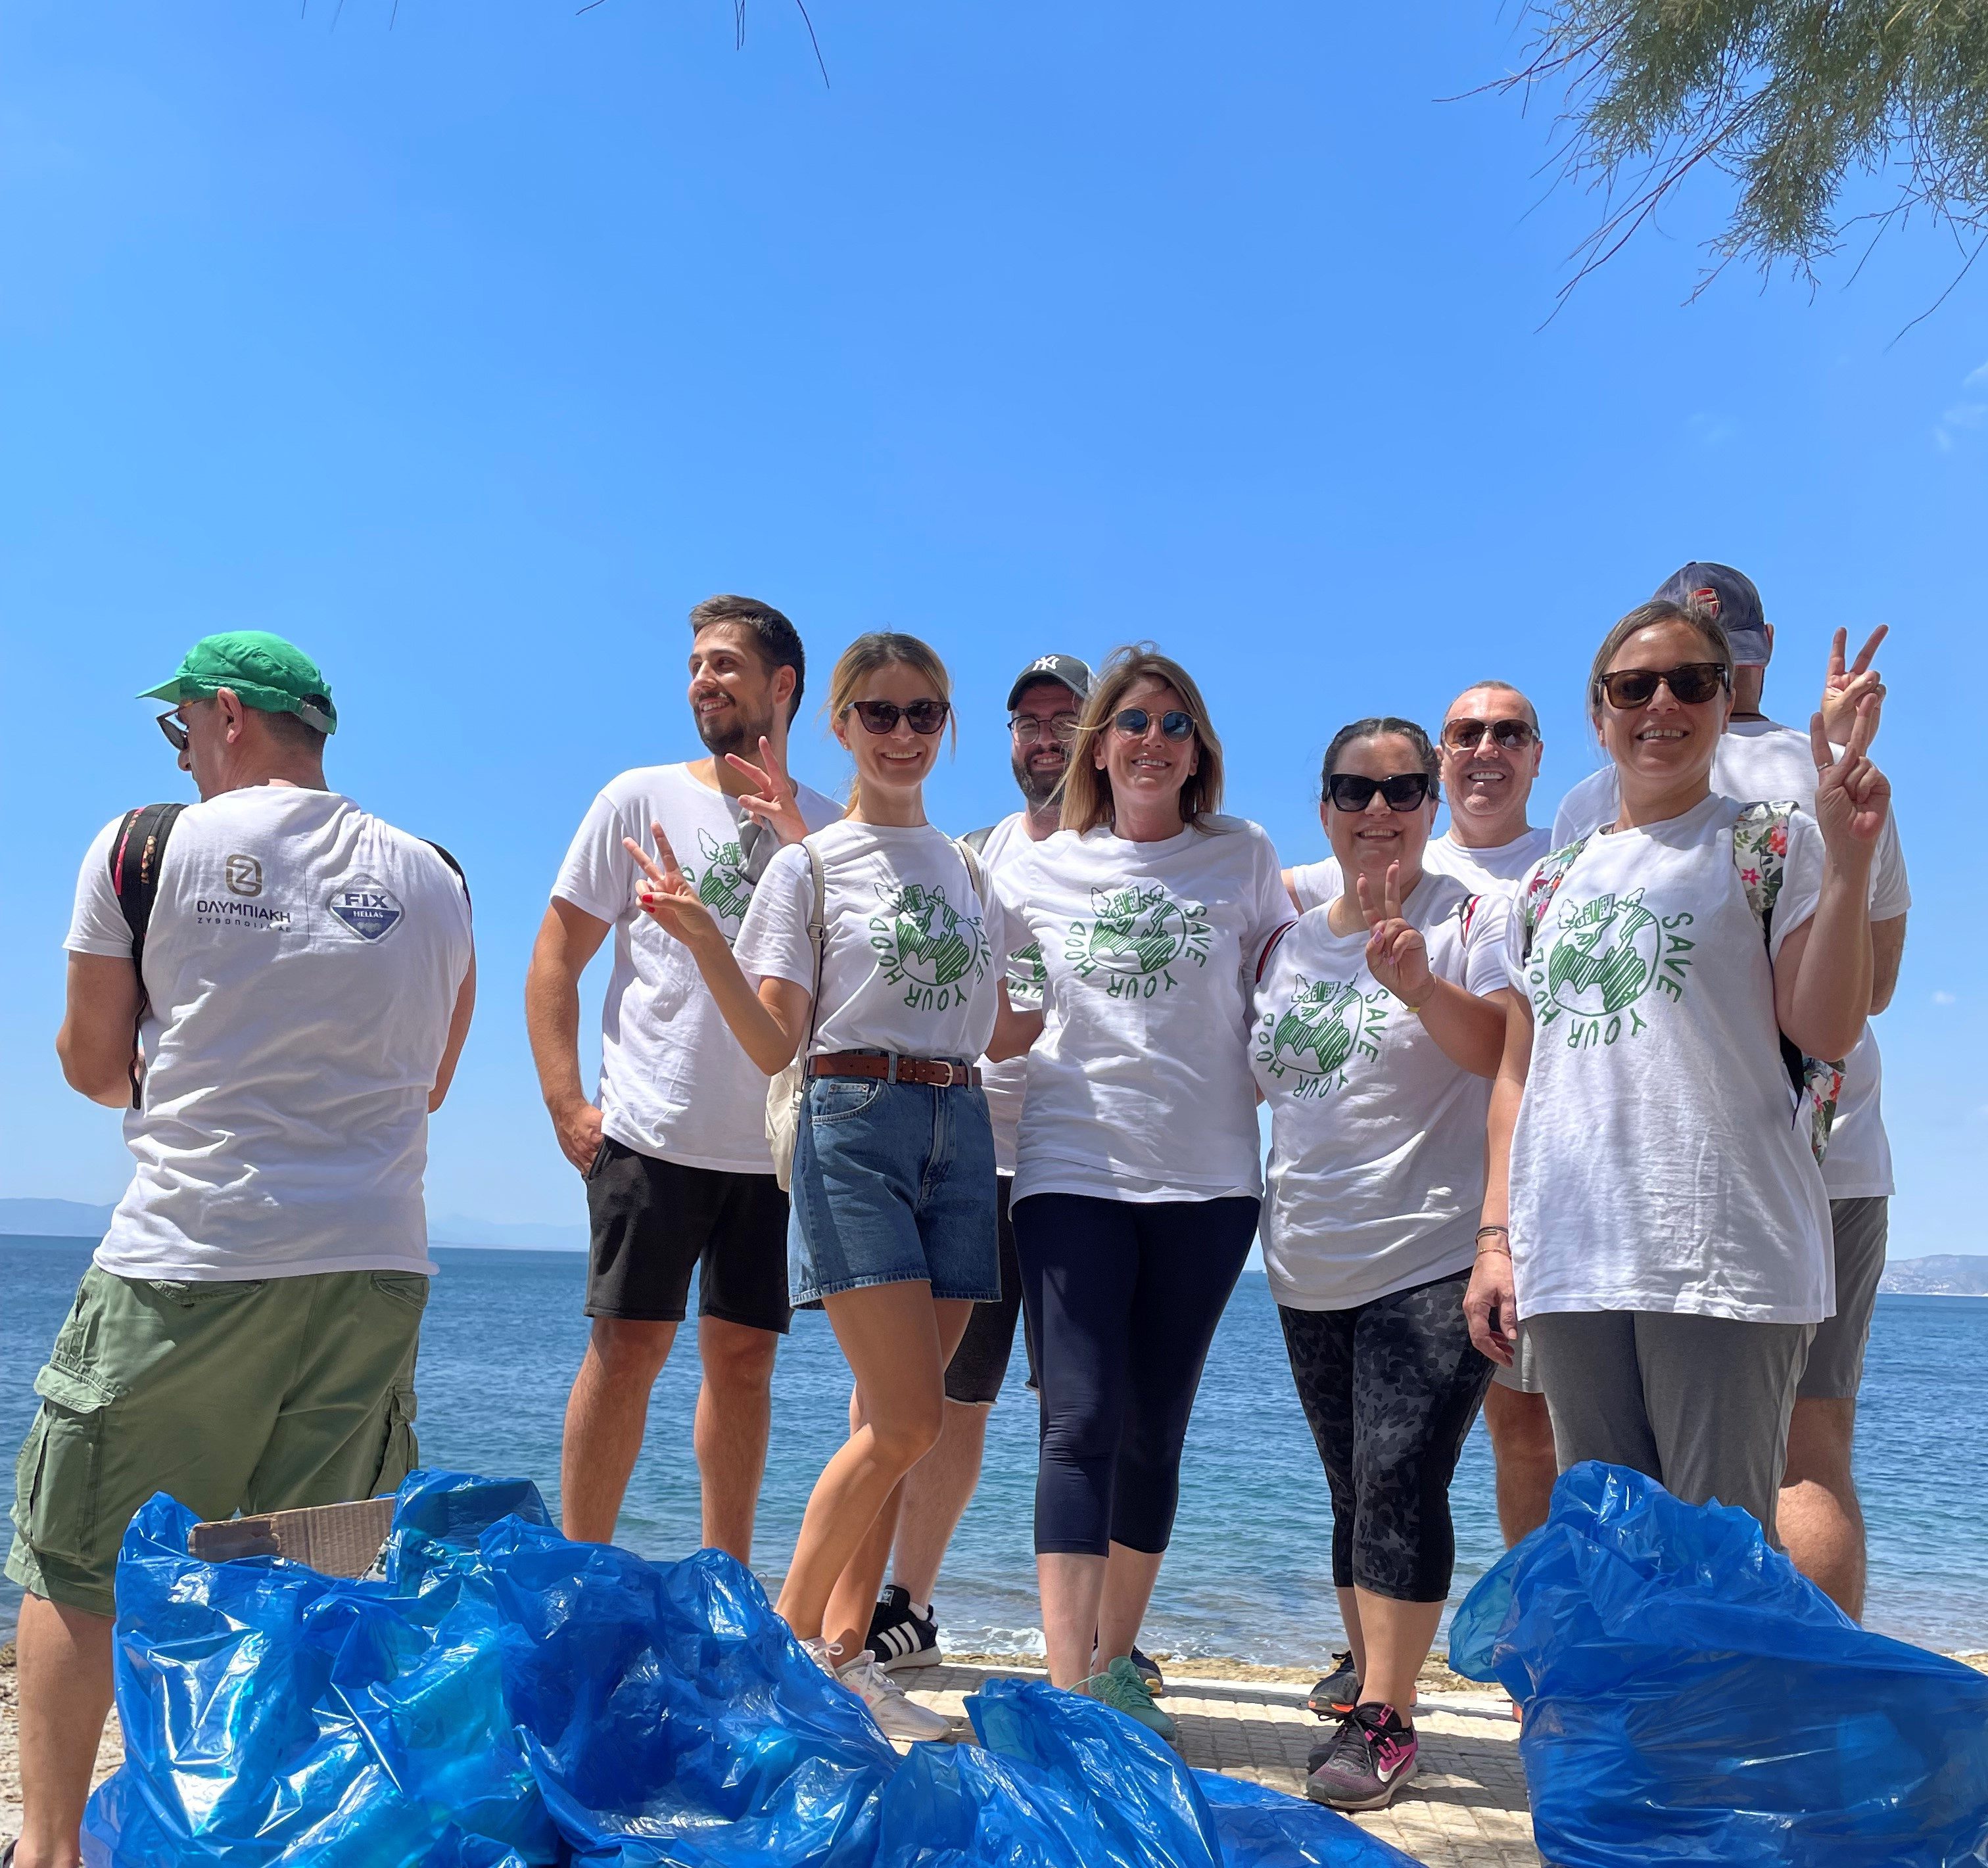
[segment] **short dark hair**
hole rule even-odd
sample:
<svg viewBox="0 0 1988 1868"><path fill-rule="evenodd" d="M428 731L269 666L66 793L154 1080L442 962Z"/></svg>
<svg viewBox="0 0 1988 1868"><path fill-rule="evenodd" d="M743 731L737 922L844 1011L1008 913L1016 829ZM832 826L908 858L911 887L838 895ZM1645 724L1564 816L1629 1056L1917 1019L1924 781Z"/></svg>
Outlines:
<svg viewBox="0 0 1988 1868"><path fill-rule="evenodd" d="M1540 730L1536 708L1524 692L1513 682L1500 678L1490 678L1470 683L1460 690L1450 704L1452 708L1462 695L1476 691L1492 689L1510 693L1522 703L1529 724L1537 736Z"/></svg>
<svg viewBox="0 0 1988 1868"><path fill-rule="evenodd" d="M1400 736L1408 741L1431 784L1431 797L1440 797L1440 763L1439 754L1425 730L1418 724L1398 716L1373 716L1357 720L1343 727L1334 736L1327 750L1322 766L1321 792L1327 789L1336 770L1338 758L1347 746L1358 741L1383 736Z"/></svg>
<svg viewBox="0 0 1988 1868"><path fill-rule="evenodd" d="M289 710L255 710L261 711L265 724L272 736L294 751L321 757L327 735Z"/></svg>
<svg viewBox="0 0 1988 1868"><path fill-rule="evenodd" d="M755 600L736 595L719 594L698 603L688 614L694 637L707 628L721 624L738 624L752 635L761 657L769 671L784 667L793 669L796 680L789 704L789 721L797 714L805 682L805 654L801 639L790 620L779 610Z"/></svg>

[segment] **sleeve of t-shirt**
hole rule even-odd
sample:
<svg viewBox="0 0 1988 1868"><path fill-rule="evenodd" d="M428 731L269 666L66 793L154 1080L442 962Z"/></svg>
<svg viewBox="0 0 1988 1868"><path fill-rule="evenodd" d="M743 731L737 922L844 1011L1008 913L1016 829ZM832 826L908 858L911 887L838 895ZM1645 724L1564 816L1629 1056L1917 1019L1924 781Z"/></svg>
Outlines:
<svg viewBox="0 0 1988 1868"><path fill-rule="evenodd" d="M1871 900L1871 918L1875 921L1891 920L1906 913L1912 903L1905 863L1897 830L1895 812L1888 816L1873 862Z"/></svg>
<svg viewBox="0 0 1988 1868"><path fill-rule="evenodd" d="M812 907L812 882L806 848L798 844L784 846L774 855L756 888L733 946L741 970L756 983L768 977L783 979L813 990L816 964L807 925Z"/></svg>
<svg viewBox="0 0 1988 1868"><path fill-rule="evenodd" d="M634 900L636 866L621 841L631 832L620 809L605 792L597 795L573 838L551 891L554 898L566 900L594 917L612 925L627 914Z"/></svg>
<svg viewBox="0 0 1988 1868"><path fill-rule="evenodd" d="M1281 869L1271 839L1259 826L1250 826L1256 860L1251 879L1252 894L1249 904L1249 922L1242 947L1246 973L1253 979L1256 960L1271 934L1293 918L1291 897L1283 887Z"/></svg>
<svg viewBox="0 0 1988 1868"><path fill-rule="evenodd" d="M70 952L130 958L133 952L133 937L110 878L109 862L113 841L122 822L121 816L106 825L92 842L79 870L70 927L63 945Z"/></svg>
<svg viewBox="0 0 1988 1868"><path fill-rule="evenodd" d="M1777 960L1788 936L1813 919L1818 904L1824 865L1824 849L1819 827L1808 812L1798 809L1790 816L1781 886L1774 904L1769 951L1770 958Z"/></svg>
<svg viewBox="0 0 1988 1868"><path fill-rule="evenodd" d="M1613 766L1589 775L1571 788L1563 799L1556 813L1551 832L1551 849L1557 850L1591 831L1614 816L1618 807Z"/></svg>
<svg viewBox="0 0 1988 1868"><path fill-rule="evenodd" d="M1343 891L1343 883L1337 859L1327 858L1320 861L1294 867L1291 873L1292 890L1302 910L1307 911L1330 903Z"/></svg>
<svg viewBox="0 0 1988 1868"><path fill-rule="evenodd" d="M1500 892L1479 896L1465 944L1464 989L1481 998L1513 987L1508 957L1508 924L1513 918L1511 899Z"/></svg>

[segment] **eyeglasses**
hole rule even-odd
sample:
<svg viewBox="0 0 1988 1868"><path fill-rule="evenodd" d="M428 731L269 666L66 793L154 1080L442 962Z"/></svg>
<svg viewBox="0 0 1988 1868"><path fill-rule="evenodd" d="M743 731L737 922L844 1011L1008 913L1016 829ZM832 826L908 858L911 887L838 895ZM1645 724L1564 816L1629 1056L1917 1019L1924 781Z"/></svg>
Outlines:
<svg viewBox="0 0 1988 1868"><path fill-rule="evenodd" d="M177 753L186 753L190 743L190 737L185 726L173 710L157 717L161 731Z"/></svg>
<svg viewBox="0 0 1988 1868"><path fill-rule="evenodd" d="M1681 664L1668 670L1631 669L1618 671L1601 676L1595 683L1596 694L1618 711L1643 707L1654 698L1659 684L1668 687L1674 700L1684 705L1699 704L1710 700L1723 689L1730 688L1729 672L1722 663Z"/></svg>
<svg viewBox="0 0 1988 1868"><path fill-rule="evenodd" d="M1432 781L1425 772L1396 774L1381 780L1352 773L1335 773L1327 780L1326 790L1330 802L1339 810L1355 813L1365 811L1377 792L1381 795L1390 811L1407 813L1421 806L1430 796Z"/></svg>
<svg viewBox="0 0 1988 1868"><path fill-rule="evenodd" d="M1112 717L1112 725L1120 735L1130 738L1144 738L1155 718L1148 710L1134 706L1121 710ZM1188 738L1196 729L1193 715L1182 710L1169 710L1156 717L1163 736L1170 740L1180 741Z"/></svg>
<svg viewBox="0 0 1988 1868"><path fill-rule="evenodd" d="M881 736L894 731L901 718L914 733L924 736L937 734L943 728L950 711L950 701L941 700L919 701L903 707L891 702L873 700L853 702L844 710L845 714L854 711L869 733Z"/></svg>
<svg viewBox="0 0 1988 1868"><path fill-rule="evenodd" d="M1078 714L1066 712L1050 716L1046 721L1038 716L1022 714L1011 714L1009 723L1016 742L1027 746L1039 742L1045 731L1058 743L1068 744L1074 741L1080 724Z"/></svg>
<svg viewBox="0 0 1988 1868"><path fill-rule="evenodd" d="M1512 752L1520 751L1533 743L1538 735L1530 723L1519 718L1503 718L1486 722L1469 718L1446 721L1442 730L1442 741L1446 748L1457 752L1475 752L1487 734L1499 748Z"/></svg>

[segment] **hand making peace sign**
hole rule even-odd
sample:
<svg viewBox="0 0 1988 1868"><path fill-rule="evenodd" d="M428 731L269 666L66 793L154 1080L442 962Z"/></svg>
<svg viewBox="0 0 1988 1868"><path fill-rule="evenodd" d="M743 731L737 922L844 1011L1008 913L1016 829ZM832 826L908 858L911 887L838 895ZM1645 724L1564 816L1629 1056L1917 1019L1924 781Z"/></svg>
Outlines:
<svg viewBox="0 0 1988 1868"><path fill-rule="evenodd" d="M1876 651L1888 633L1888 625L1879 625L1873 632L1853 662L1846 667L1847 630L1840 627L1834 632L1821 702L1826 731L1832 744L1842 744L1848 741L1860 704L1868 694L1878 704L1873 714L1871 730L1874 735L1886 691L1878 673L1869 666Z"/></svg>
<svg viewBox="0 0 1988 1868"><path fill-rule="evenodd" d="M712 912L685 877L661 824L652 821L651 829L661 860L660 867L634 839L624 838L624 846L644 870L647 880L637 891L639 905L666 931L693 949L712 943L726 946L724 932Z"/></svg>
<svg viewBox="0 0 1988 1868"><path fill-rule="evenodd" d="M1365 955L1368 967L1377 981L1412 1009L1418 1009L1434 988L1424 935L1401 917L1398 863L1391 863L1387 870L1379 907L1376 907L1365 873L1355 874L1357 902L1371 931Z"/></svg>
<svg viewBox="0 0 1988 1868"><path fill-rule="evenodd" d="M760 822L774 830L783 845L800 842L806 836L808 828L799 809L793 782L769 740L763 736L759 741L759 759L758 764L736 753L725 755L728 765L760 785L759 793L740 796L739 803Z"/></svg>
<svg viewBox="0 0 1988 1868"><path fill-rule="evenodd" d="M1867 756L1876 728L1880 701L1868 691L1857 704L1843 753L1839 757L1831 745L1822 712L1815 713L1811 721L1811 748L1817 773L1814 811L1827 852L1841 860L1850 859L1861 866L1868 862L1888 815L1891 797L1890 782Z"/></svg>

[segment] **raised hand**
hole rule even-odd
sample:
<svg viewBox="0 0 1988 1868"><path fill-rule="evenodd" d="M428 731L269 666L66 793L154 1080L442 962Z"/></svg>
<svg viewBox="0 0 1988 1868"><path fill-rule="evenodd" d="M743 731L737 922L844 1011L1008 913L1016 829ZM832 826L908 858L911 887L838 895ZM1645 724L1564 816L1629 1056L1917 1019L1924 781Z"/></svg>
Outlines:
<svg viewBox="0 0 1988 1868"><path fill-rule="evenodd" d="M624 845L644 871L647 880L637 890L637 902L664 930L692 948L713 942L725 946L724 932L712 912L686 880L661 824L652 821L651 827L661 863L652 859L633 839L624 838Z"/></svg>
<svg viewBox="0 0 1988 1868"><path fill-rule="evenodd" d="M1401 917L1398 863L1389 863L1377 905L1366 873L1355 873L1357 901L1370 931L1365 958L1369 970L1378 982L1411 1008L1419 1008L1435 988L1423 935Z"/></svg>
<svg viewBox="0 0 1988 1868"><path fill-rule="evenodd" d="M1868 864L1889 812L1892 789L1888 779L1868 758L1868 750L1876 729L1879 701L1868 691L1857 704L1840 756L1832 748L1822 712L1815 713L1811 720L1811 748L1817 772L1814 811L1827 852L1838 860Z"/></svg>
<svg viewBox="0 0 1988 1868"><path fill-rule="evenodd" d="M801 841L807 833L807 826L798 808L794 784L769 738L762 737L758 764L737 754L726 754L727 763L759 785L758 793L742 795L738 801L742 807L774 829L783 845Z"/></svg>
<svg viewBox="0 0 1988 1868"><path fill-rule="evenodd" d="M1848 738L1860 704L1867 695L1874 698L1880 709L1886 691L1879 674L1869 664L1888 632L1888 625L1880 625L1874 630L1854 661L1846 667L1847 631L1840 627L1834 634L1820 704L1827 736L1832 744L1844 745ZM1874 712L1871 731L1875 734L1878 716Z"/></svg>

